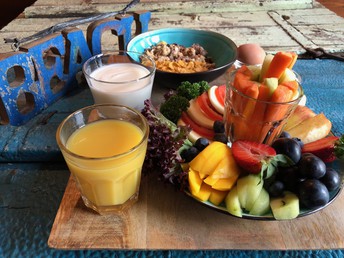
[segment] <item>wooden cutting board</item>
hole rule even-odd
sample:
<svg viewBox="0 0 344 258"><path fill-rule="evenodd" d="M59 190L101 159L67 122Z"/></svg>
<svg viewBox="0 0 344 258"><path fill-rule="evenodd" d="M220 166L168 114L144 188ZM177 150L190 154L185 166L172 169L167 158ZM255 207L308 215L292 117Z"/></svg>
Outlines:
<svg viewBox="0 0 344 258"><path fill-rule="evenodd" d="M244 250L253 249L257 250L322 249L337 249L344 248L344 219L344 193L340 194L336 200L323 210L308 216L289 221L264 221L250 220L238 218L216 211L197 202L183 193L175 190L171 185L166 185L153 179L144 178L141 185L139 202L127 211L120 214L101 216L88 209L84 206L72 176L69 181L49 237L48 244L51 248L64 249L99 249L162 250L166 249L181 250L239 249Z"/></svg>

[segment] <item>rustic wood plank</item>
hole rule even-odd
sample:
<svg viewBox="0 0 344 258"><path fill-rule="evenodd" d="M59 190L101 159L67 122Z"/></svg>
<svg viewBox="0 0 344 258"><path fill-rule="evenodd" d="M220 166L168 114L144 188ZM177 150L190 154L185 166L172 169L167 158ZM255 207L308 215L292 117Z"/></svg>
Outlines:
<svg viewBox="0 0 344 258"><path fill-rule="evenodd" d="M166 185L151 178L144 178L141 186L139 202L128 211L121 214L101 216L86 209L83 204L73 179L70 180L54 223L48 242L50 247L61 249L140 249L147 250L166 249L181 250L185 249L192 250L211 250L215 249L266 250L335 249L344 248L342 233L344 229L343 212L344 198L343 193L328 207L321 211L306 217L288 221L263 221L239 219L213 210L198 203L180 192L174 190L171 185Z"/></svg>
<svg viewBox="0 0 344 258"><path fill-rule="evenodd" d="M300 53L304 52L302 45L306 47L326 46L330 48L334 51L343 50L342 38L343 33L340 32L344 26L335 26L340 22L344 22L344 19L336 20L336 24L330 24L322 25L325 29L322 34L318 33L317 35L307 34L319 30L319 25L299 26L300 20L295 21L298 25L291 25L296 17L303 15L303 10L299 16L297 9L286 22L281 16L286 16L289 12L273 12L275 19L282 20L278 26L266 11L261 12L247 13L240 12L228 13L211 13L207 15L172 14L158 13L153 13L151 22L149 28L151 30L167 27L186 27L199 29L214 30L229 37L239 45L244 43L253 42L259 43L265 48L267 52L272 52L279 50L295 51ZM17 19L4 28L0 33L1 37L13 37L19 34L23 37L62 21L69 20L66 18L62 19L58 18L47 19L43 18L28 18L26 19ZM0 47L1 52L6 52L11 50L9 45ZM283 28L283 24L289 28L289 32L294 32L293 38L286 32L286 28ZM87 26L86 24L78 27L85 31ZM320 13L327 13L323 11L317 12L314 16L319 17ZM109 38L105 36L104 42L113 42L106 40ZM295 37L299 39L299 44L295 41ZM308 39L315 39L318 44ZM329 44L328 38L332 39ZM104 49L109 49L106 45Z"/></svg>
<svg viewBox="0 0 344 258"><path fill-rule="evenodd" d="M36 6L51 5L67 5L71 4L78 5L103 4L127 4L131 1L129 0L115 0L117 1L109 0L91 0L93 1L85 0L39 0L32 4ZM311 0L261 0L262 4L266 3L273 2L273 1L279 3L284 4L287 2L290 4L295 4L299 5L303 4L308 6L309 4L314 2ZM234 4L239 4L243 3L250 4L256 4L256 0L217 0L217 2L221 3L230 2ZM179 0L140 0L140 3L147 3L168 2L182 2ZM198 2L196 3L205 2L209 2L209 0L193 0L193 2Z"/></svg>
<svg viewBox="0 0 344 258"><path fill-rule="evenodd" d="M264 0L260 1L252 0L219 0L215 1L203 0L190 1L170 0L172 1L164 0L141 0L133 9L137 8L139 9L154 10L162 12L168 11L181 12L198 12L202 11L209 12L210 9L212 12L239 11L250 11L278 9L297 9L312 8L313 4L313 0ZM93 1L81 0L63 0L61 1L39 0L31 7L36 8L34 7L55 6L64 8L66 6L77 6L82 5L83 7L92 6L99 6L99 8L104 8L100 6L107 6L110 8L121 8L130 2L129 1L119 0L114 3L114 1L108 0L97 0ZM29 9L23 13L26 15L30 15L31 8L27 8Z"/></svg>

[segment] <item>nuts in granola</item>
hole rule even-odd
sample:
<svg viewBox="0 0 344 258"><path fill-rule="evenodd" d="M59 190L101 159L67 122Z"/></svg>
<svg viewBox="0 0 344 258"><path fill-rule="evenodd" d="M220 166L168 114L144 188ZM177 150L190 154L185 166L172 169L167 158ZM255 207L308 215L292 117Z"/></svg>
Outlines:
<svg viewBox="0 0 344 258"><path fill-rule="evenodd" d="M215 67L215 63L207 56L207 51L203 47L198 44L194 44L190 47L186 47L175 43L171 44L162 41L155 45L150 48L146 49L144 53L149 56L155 61L157 69L163 71L167 72L180 73L191 73L207 71L212 69Z"/></svg>

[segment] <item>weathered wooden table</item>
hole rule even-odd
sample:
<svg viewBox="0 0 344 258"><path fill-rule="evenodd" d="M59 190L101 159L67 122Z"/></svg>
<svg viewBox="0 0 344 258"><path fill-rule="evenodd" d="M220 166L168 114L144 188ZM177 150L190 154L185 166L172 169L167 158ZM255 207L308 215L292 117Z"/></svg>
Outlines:
<svg viewBox="0 0 344 258"><path fill-rule="evenodd" d="M303 54L306 48L322 47L327 51L344 52L344 20L315 1L309 0L264 0L260 1L250 0L218 0L214 1L208 0L181 1L173 0L140 0L142 1L130 10L148 10L152 12L152 21L149 26L150 30L169 27L185 27L212 30L219 32L229 37L238 45L250 42L259 43L267 52L274 52L280 50L296 51ZM22 38L33 34L38 31L63 21L98 13L117 11L125 6L130 1L120 0L115 1L107 0L96 0L92 1L82 0L37 0L34 5L27 8L21 16L0 31L0 38L10 38L15 37ZM10 45L2 43L0 45L0 53L11 51ZM104 38L104 44L111 47ZM79 27L85 29L86 25Z"/></svg>
<svg viewBox="0 0 344 258"><path fill-rule="evenodd" d="M257 222L238 219L211 210L163 185L147 189L151 185L144 181L141 201L127 219L136 222L127 228L115 217L100 217L84 209L72 181L68 183L69 173L63 162L55 141L55 132L58 125L67 114L78 108L92 103L88 89L80 88L48 107L44 111L22 126L0 125L0 170L0 215L2 225L0 229L0 256L6 257L65 256L77 257L82 256L154 256L163 257L204 256L209 257L222 256L233 257L300 256L339 257L343 256L344 239L341 233L344 225L341 220L343 208L343 195L323 211L305 218L289 222ZM268 53L281 50L294 51L303 54L306 48L321 47L330 52L344 52L344 20L314 1L307 0L267 1L154 1L142 1L132 10L150 10L152 14L149 30L166 27L186 27L213 30L227 35L238 45L248 42L260 43ZM329 60L302 60L294 67L305 79L304 88L308 97L308 105L317 112L324 112L332 121L335 135L344 132L342 111L344 107L343 76L343 63ZM95 1L67 0L56 1L38 0L34 5L26 9L22 15L0 31L0 38L23 38L62 21L97 13L115 11L123 8L128 2L104 0ZM104 48L109 50L115 48L113 35L106 33L103 40ZM154 101L166 90L154 84ZM0 43L0 53L12 51L10 45ZM82 249L79 251L60 251L55 249ZM87 24L78 27L85 32ZM111 249L127 249L127 251L111 251ZM144 216L141 221L135 215ZM226 226L221 227L213 219ZM53 225L56 214L57 224Z"/></svg>

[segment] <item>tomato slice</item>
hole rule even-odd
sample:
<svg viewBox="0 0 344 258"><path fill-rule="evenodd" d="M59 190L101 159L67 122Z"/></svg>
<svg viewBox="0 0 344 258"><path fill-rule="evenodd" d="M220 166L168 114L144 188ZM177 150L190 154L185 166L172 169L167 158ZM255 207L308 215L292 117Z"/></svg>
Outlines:
<svg viewBox="0 0 344 258"><path fill-rule="evenodd" d="M213 139L214 137L214 131L210 129L206 128L200 126L191 119L186 112L182 112L182 114L181 118L184 122L186 125L190 126L192 130L193 130L197 133L203 137L210 139Z"/></svg>
<svg viewBox="0 0 344 258"><path fill-rule="evenodd" d="M226 91L226 87L225 85L221 85L217 87L215 91L215 94L220 104L224 106L225 100Z"/></svg>
<svg viewBox="0 0 344 258"><path fill-rule="evenodd" d="M215 121L218 120L223 120L223 117L217 111L216 112L212 106L207 92L205 92L202 94L197 98L197 102L200 108L206 116Z"/></svg>

